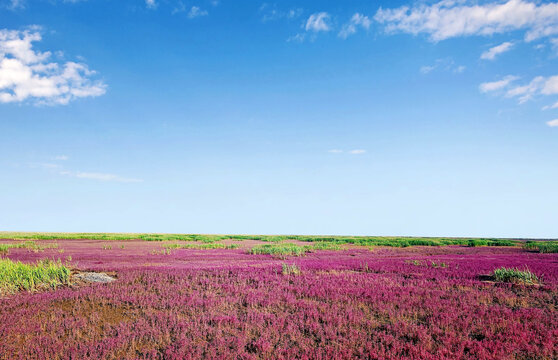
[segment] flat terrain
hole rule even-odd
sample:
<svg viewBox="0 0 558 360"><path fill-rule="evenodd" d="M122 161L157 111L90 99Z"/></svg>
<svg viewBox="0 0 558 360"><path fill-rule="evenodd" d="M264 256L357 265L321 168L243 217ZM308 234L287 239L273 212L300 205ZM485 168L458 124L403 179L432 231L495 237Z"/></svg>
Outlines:
<svg viewBox="0 0 558 360"><path fill-rule="evenodd" d="M55 289L43 289L31 292L22 291L0 297L0 359L354 359L558 359L558 254L537 252L517 246L495 247L444 246L370 247L347 244L336 250L310 250L301 256L252 254L250 248L269 242L245 239L219 240L219 244L240 246L232 249L171 248L164 245L185 243L195 246L204 246L200 241L169 241L60 239L56 240L35 240L36 248L11 248L1 257L33 264L42 259L59 260L76 271L105 272L117 279L109 283L88 283L72 281ZM499 267L527 269L539 277L537 283L510 283L498 281L490 275ZM0 244L17 244L23 241L5 239ZM303 246L309 242L286 240Z"/></svg>

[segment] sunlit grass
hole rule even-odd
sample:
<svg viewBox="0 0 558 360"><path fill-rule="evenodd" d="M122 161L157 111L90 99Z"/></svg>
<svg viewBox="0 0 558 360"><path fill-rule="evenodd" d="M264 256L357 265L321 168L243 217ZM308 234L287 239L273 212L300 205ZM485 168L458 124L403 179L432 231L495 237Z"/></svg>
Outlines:
<svg viewBox="0 0 558 360"><path fill-rule="evenodd" d="M501 267L494 270L492 274L494 280L501 282L519 283L530 284L535 284L540 282L539 278L532 272L526 268L523 270L516 268L511 268Z"/></svg>
<svg viewBox="0 0 558 360"><path fill-rule="evenodd" d="M55 288L59 285L69 283L70 270L59 261L42 260L35 264L26 264L19 262L15 262L9 259L0 259L0 294L7 294L22 290L32 291L42 287Z"/></svg>
<svg viewBox="0 0 558 360"><path fill-rule="evenodd" d="M45 245L39 244L33 241L27 241L20 243L0 243L0 254L8 253L10 249L16 249L23 248L28 249L35 252L42 251L45 249L57 248L59 246L56 244L49 244Z"/></svg>
<svg viewBox="0 0 558 360"><path fill-rule="evenodd" d="M283 263L282 266L282 274L285 275L299 275L301 272L300 268L297 265L293 264L289 264Z"/></svg>

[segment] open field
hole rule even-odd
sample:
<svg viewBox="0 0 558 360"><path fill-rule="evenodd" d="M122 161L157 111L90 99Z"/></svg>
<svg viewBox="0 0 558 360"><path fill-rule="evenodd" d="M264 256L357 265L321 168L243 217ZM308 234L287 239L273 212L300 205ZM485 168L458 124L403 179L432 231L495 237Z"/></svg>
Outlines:
<svg viewBox="0 0 558 360"><path fill-rule="evenodd" d="M99 234L74 240L67 236L1 233L2 258L29 264L50 259L46 264L64 265L74 274L79 271L104 272L116 278L114 282L97 284L63 278L56 285L1 294L0 299L0 359L354 359L558 359L558 254L524 242L497 239L313 237L235 237L215 235L145 235ZM424 246L410 246L419 241Z"/></svg>

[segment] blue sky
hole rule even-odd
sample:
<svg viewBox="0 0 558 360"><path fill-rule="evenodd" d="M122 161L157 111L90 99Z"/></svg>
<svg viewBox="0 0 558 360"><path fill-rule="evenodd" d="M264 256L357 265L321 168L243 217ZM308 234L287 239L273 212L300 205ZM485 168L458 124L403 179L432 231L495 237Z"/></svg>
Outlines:
<svg viewBox="0 0 558 360"><path fill-rule="evenodd" d="M517 0L497 1L263 1L87 0L0 0L0 230L34 231L173 232L194 233L265 233L459 236L558 237L558 2Z"/></svg>

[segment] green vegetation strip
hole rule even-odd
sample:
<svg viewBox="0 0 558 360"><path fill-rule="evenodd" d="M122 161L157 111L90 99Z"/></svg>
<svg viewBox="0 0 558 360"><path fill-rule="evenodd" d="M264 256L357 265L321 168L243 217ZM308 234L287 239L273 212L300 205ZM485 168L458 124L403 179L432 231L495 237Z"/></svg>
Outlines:
<svg viewBox="0 0 558 360"><path fill-rule="evenodd" d="M558 241L529 241L524 244L524 248L528 249L529 250L535 250L541 253L558 253Z"/></svg>
<svg viewBox="0 0 558 360"><path fill-rule="evenodd" d="M69 283L70 271L66 266L62 265L61 261L42 260L35 264L26 264L19 262L15 262L9 259L0 259L0 294L6 294L13 293L20 290L32 291L41 288L55 288L59 285Z"/></svg>
<svg viewBox="0 0 558 360"><path fill-rule="evenodd" d="M495 280L501 282L517 283L530 284L536 284L540 282L539 278L536 275L526 268L522 270L515 268L511 268L501 267L494 270L492 275Z"/></svg>
<svg viewBox="0 0 558 360"><path fill-rule="evenodd" d="M12 232L0 232L0 238L20 240L40 240L71 239L110 240L119 241L135 239L147 241L181 241L213 243L223 240L257 240L277 243L289 240L317 243L326 242L341 244L351 244L361 246L384 246L397 247L420 246L443 246L450 245L473 246L514 246L519 245L520 241L492 238L459 238L437 237L392 237L370 236L318 236L296 235L219 235L197 234L161 234L145 233L141 234L127 233L34 233Z"/></svg>
<svg viewBox="0 0 558 360"><path fill-rule="evenodd" d="M8 253L10 249L23 248L31 250L36 252L41 251L48 248L56 248L59 246L56 244L40 245L36 243L33 241L25 241L27 242L19 243L0 243L0 254L7 253Z"/></svg>

